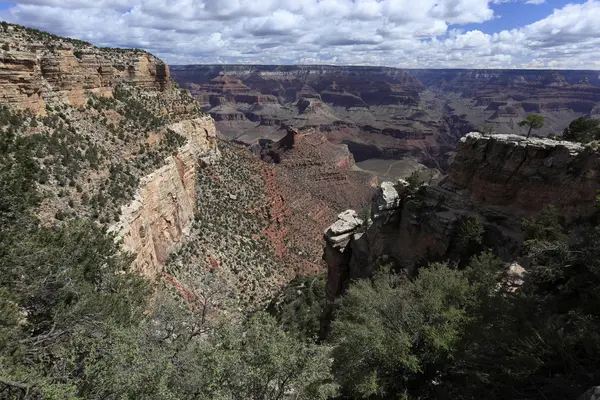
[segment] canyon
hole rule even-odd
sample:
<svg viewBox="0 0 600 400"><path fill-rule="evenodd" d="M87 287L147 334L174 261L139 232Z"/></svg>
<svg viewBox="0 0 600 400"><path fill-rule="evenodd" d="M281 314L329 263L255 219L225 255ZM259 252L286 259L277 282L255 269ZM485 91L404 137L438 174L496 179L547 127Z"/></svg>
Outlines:
<svg viewBox="0 0 600 400"><path fill-rule="evenodd" d="M250 145L262 139L277 140L284 136L287 125L299 130L317 130L325 134L330 141L348 146L360 168L373 176L398 179L418 170L423 177L437 177L447 170L459 138L471 131L500 134L525 134L517 124L530 113L538 113L545 117L545 126L534 134L542 136L559 135L572 120L580 116L597 117L600 98L600 80L597 71L506 70L406 70L388 67L235 65L185 65L170 67L174 78L181 86L189 89L216 122L218 130L223 136Z"/></svg>
<svg viewBox="0 0 600 400"><path fill-rule="evenodd" d="M124 250L133 254L132 268L149 278L161 279L182 291L208 289L218 281L232 309L264 303L295 276L312 275L328 269L330 275L353 277L372 267L380 255L390 255L407 271L419 266L426 257L443 258L451 252L453 233L460 222L474 214L486 221L487 240L508 258L519 249L519 219L540 211L540 204L556 203L566 221L591 215L597 186L594 179L598 168L594 152L578 144L520 137L515 123L529 112L540 112L548 123L539 134L559 133L575 116L595 117L600 96L597 74L587 71L414 70L377 67L286 66L170 66L140 50L101 49L80 41L58 37L10 25L2 30L3 62L0 68L1 102L28 113L31 124L25 134L44 133L52 137L65 125L101 155L100 165L84 167L65 185L57 175L42 184L50 194L37 213L45 224L57 224L65 218L94 218L114 234ZM339 226L326 235L328 246L322 261L321 234L343 209L356 209L356 214L340 214ZM418 196L401 180L415 170L427 184ZM339 294L344 278L328 284L328 294ZM466 133L487 123L495 135Z"/></svg>
<svg viewBox="0 0 600 400"><path fill-rule="evenodd" d="M332 143L318 130L285 130L280 140L261 142L250 148L219 139L218 124L185 89L179 88L172 80L169 67L151 54L138 50L98 48L82 41L59 37L24 27L8 25L0 27L3 62L0 66L0 100L16 114L10 118L22 120L22 135L40 135L43 145L37 153L46 176L37 183L46 196L35 212L45 226L58 226L80 219L90 219L114 236L122 251L132 255L131 269L154 282L172 287L188 299L191 292L204 293L220 288L220 310L240 310L263 305L288 282L296 276L320 273L326 268L321 258L321 231L341 208L359 208L368 202L371 188L367 176L356 169L354 159L347 146Z"/></svg>
<svg viewBox="0 0 600 400"><path fill-rule="evenodd" d="M285 374L280 384L265 383L264 390L277 388L276 398L313 398L319 385L331 386L319 398L332 398L341 386L361 382L343 377L345 367L360 374L374 367L361 389L374 387L381 370L395 383L412 375L421 399L442 388L479 389L485 396L512 374L513 355L518 354L516 384L521 380L541 394L534 374L563 384L563 393L546 384L545 392L569 398L598 382L593 332L597 331L597 236L589 248L582 237L597 234L600 175L598 140L585 143L558 140L557 135L576 117L598 117L600 78L592 71L453 70L405 70L377 67L287 66L170 66L144 51L104 48L3 22L0 26L0 145L0 249L0 309L8 310L0 325L2 373L0 395L16 393L17 398L71 395L83 398L143 398L160 393L173 398L214 397L215 390L232 390L225 398L267 398L255 391L256 376ZM522 136L517 123L531 112L543 114L547 124L531 138ZM505 372L481 376L478 367L501 355ZM547 205L555 206L556 222L548 227L531 218L544 214ZM524 221L541 229L533 257ZM577 359L571 371L560 358L564 353ZM338 331L328 336L334 310ZM509 313L493 317L513 300ZM476 379L464 379L467 364ZM304 396L297 390L307 383L310 390ZM597 386L582 397L595 397Z"/></svg>

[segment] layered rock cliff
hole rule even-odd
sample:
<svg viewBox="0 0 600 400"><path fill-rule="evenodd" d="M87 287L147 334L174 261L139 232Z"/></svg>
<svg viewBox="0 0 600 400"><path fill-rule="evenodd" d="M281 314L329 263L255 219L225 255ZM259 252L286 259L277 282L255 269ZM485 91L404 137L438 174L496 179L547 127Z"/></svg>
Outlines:
<svg viewBox="0 0 600 400"><path fill-rule="evenodd" d="M58 224L70 219L91 219L115 232L123 244L123 249L136 255L132 267L148 277L155 278L160 274L168 254L179 247L190 230L197 204L196 182L201 167L219 157L214 121L199 106L189 93L172 84L168 66L149 53L139 50L97 48L86 42L60 37L36 30L4 23L0 27L0 101L3 111L14 114L12 119L25 121L17 128L20 135L39 135L40 148L36 150L36 156L43 160L43 172L38 182L47 195L37 212L44 225Z"/></svg>
<svg viewBox="0 0 600 400"><path fill-rule="evenodd" d="M595 199L600 187L599 168L600 154L591 148L575 143L545 139L528 139L512 135L500 135L484 136L478 133L471 133L462 138L448 175L438 183L417 188L404 181L382 183L373 196L369 218L359 218L352 209L339 215L338 220L325 231L325 246L324 257L328 265L327 295L331 300L342 293L350 280L370 276L381 257L386 256L394 261L397 266L411 272L422 263L456 257L458 243L457 234L464 222L476 219L481 222L483 229L483 244L494 249L499 256L507 261L512 261L519 252L523 236L521 229L521 219L537 213L546 205L552 204L568 224L577 218L591 216L595 211Z"/></svg>
<svg viewBox="0 0 600 400"><path fill-rule="evenodd" d="M141 179L140 186L132 203L123 207L119 223L111 227L123 241L123 248L136 256L132 266L141 273L152 278L160 274L169 253L177 250L189 234L196 210L196 180L202 166L212 162L218 157L218 151L215 146L216 132L213 120L209 117L183 121L170 125L170 129L182 135L188 142L165 160L165 165Z"/></svg>
<svg viewBox="0 0 600 400"><path fill-rule="evenodd" d="M595 198L600 188L600 181L597 177L600 172L600 159L595 150L578 143L540 139L526 139L522 136L510 135L500 135L486 136L476 133L470 133L461 139L460 148L450 168L448 179L443 186L450 189L465 189L472 200L488 204L511 207L532 213L539 212L545 204L554 204L568 220L588 216L595 212Z"/></svg>
<svg viewBox="0 0 600 400"><path fill-rule="evenodd" d="M105 49L97 48L85 42L52 36L30 29L10 25L0 31L0 42L5 43L1 49L0 76L0 101L15 107L29 109L37 113L44 113L46 104L60 99L76 107L84 105L87 100L87 93L110 97L117 82L128 82L142 88L157 90L168 89L171 84L169 67L160 60L149 53L139 50Z"/></svg>

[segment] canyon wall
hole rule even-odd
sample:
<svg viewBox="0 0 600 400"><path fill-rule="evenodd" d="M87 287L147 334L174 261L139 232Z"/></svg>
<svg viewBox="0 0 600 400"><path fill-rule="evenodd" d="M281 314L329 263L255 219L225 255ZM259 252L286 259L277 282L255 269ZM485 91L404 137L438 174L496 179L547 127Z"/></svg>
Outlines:
<svg viewBox="0 0 600 400"><path fill-rule="evenodd" d="M600 80L596 71L518 70L424 70L353 66L213 65L172 66L173 77L184 87L188 88L215 120L220 134L251 145L265 138L276 142L285 135L284 125L300 130L320 130L331 142L348 145L359 168L379 178L402 178L417 170L432 176L447 172L459 138L469 132L478 130L490 134L523 134L527 131L518 124L531 113L538 113L545 118L544 126L534 132L534 136L560 135L570 122L581 116L597 118L600 111ZM405 160L412 165L394 164L394 160Z"/></svg>
<svg viewBox="0 0 600 400"><path fill-rule="evenodd" d="M169 88L171 84L169 67L160 60L149 53L139 50L107 49L97 48L84 42L55 37L49 46L46 37L29 30L9 25L6 32L0 30L0 40L6 43L0 51L0 102L19 108L28 109L43 115L47 102L63 101L77 107L84 105L87 100L86 92L92 93L102 96L112 96L112 90L118 82L127 82L143 88L161 90Z"/></svg>
<svg viewBox="0 0 600 400"><path fill-rule="evenodd" d="M134 200L128 205L123 207L119 223L112 226L111 231L116 232L118 239L123 240L123 249L136 255L132 266L145 276L152 278L160 274L169 253L178 249L189 233L196 209L196 179L200 169L220 155L216 146L216 131L213 119L208 117L179 122L171 125L169 128L187 138L187 143L165 161L165 165L142 179Z"/></svg>
<svg viewBox="0 0 600 400"><path fill-rule="evenodd" d="M39 212L48 224L57 223L55 216L58 209L81 218L92 218L104 225L122 241L123 249L136 255L131 267L148 277L155 278L160 274L169 253L177 249L189 233L197 206L196 178L200 168L219 157L214 120L199 109L199 105L189 94L172 84L169 67L153 55L141 50L97 48L88 43L10 24L3 24L0 29L0 103L19 109L30 110L41 117L35 121L60 121L59 130L64 124L72 135L72 142L90 140L101 155L94 168L83 161L78 164L78 175L73 174L69 187L77 186L82 194L68 194L66 190L59 196L49 196ZM31 132L56 137L55 129L39 128ZM49 192L62 185L52 181L49 185ZM64 207L63 199L69 199L68 208ZM90 202L97 206L89 211Z"/></svg>
<svg viewBox="0 0 600 400"><path fill-rule="evenodd" d="M462 138L459 150L450 169L447 182L443 186L452 189L465 189L472 200L488 204L511 207L533 213L539 212L545 204L554 204L568 221L579 217L586 217L596 212L595 199L600 189L600 160L595 150L578 143L533 138L529 139L515 135L500 135L486 136L476 133L471 133Z"/></svg>
<svg viewBox="0 0 600 400"><path fill-rule="evenodd" d="M413 188L405 181L383 182L373 196L369 222L351 210L339 215L338 220L325 231L325 246L324 257L328 266L327 294L330 301L344 292L350 280L371 276L380 258L386 256L409 273L426 261L444 260L456 256L457 232L462 223L470 218L477 218L483 223L483 245L494 249L501 258L511 262L518 255L523 238L520 222L525 218L536 214L546 205L553 204L566 224L580 217L588 217L596 212L595 199L600 187L600 155L596 150L575 143L510 135L484 136L478 133L470 133L461 139L458 151L447 176L435 184Z"/></svg>

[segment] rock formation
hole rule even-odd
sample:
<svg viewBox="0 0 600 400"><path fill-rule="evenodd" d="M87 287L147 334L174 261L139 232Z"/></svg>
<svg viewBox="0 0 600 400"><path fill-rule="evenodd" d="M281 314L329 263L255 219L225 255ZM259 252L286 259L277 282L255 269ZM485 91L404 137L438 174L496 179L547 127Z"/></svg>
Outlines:
<svg viewBox="0 0 600 400"><path fill-rule="evenodd" d="M330 300L342 293L350 280L371 276L380 257L387 256L410 273L425 261L443 260L453 256L456 243L456 233L463 222L469 218L476 218L482 221L485 231L483 239L485 245L495 249L500 257L511 263L517 255L522 241L521 222L523 218L538 213L545 205L552 204L567 223L579 217L586 217L595 212L595 198L600 188L598 169L600 157L597 151L575 143L545 139L528 139L513 135L499 135L485 136L478 133L470 133L461 139L461 143L447 176L435 184L412 188L404 181L382 183L373 196L370 215L370 224L367 228L363 223L346 223L342 216L356 214L351 210L346 211L325 233L324 259L328 265L327 293ZM520 265L512 263L507 273L507 283L517 287L524 271Z"/></svg>
<svg viewBox="0 0 600 400"><path fill-rule="evenodd" d="M122 239L123 249L136 255L132 267L150 278L155 278L160 274L168 254L179 247L190 230L196 208L196 181L201 167L219 156L214 120L201 111L197 102L185 91L172 84L169 67L160 60L147 52L139 50L97 48L88 43L10 24L1 24L0 31L1 54L0 71L0 102L14 109L27 109L34 113L24 113L31 126L25 134L41 134L52 140L54 144L38 152L61 167L54 167L48 159L43 189L49 194L37 213L44 224L51 225L70 217L94 219Z"/></svg>
<svg viewBox="0 0 600 400"><path fill-rule="evenodd" d="M132 267L149 277L156 277L161 273L168 254L178 249L189 233L196 208L196 184L197 174L201 173L201 166L219 155L216 146L216 132L214 124L210 116L176 123L170 126L171 129L187 138L187 143L165 161L165 165L142 179L134 201L130 204L123 207L120 222L110 229L118 233L118 238L123 240L123 249L136 255Z"/></svg>
<svg viewBox="0 0 600 400"><path fill-rule="evenodd" d="M44 113L47 101L61 100L76 107L84 105L87 100L87 93L92 93L102 96L112 96L112 91L117 82L128 82L143 88L163 90L169 88L171 84L169 67L160 60L147 52L137 50L125 51L118 49L101 49L84 42L55 37L51 46L46 45L45 37L32 31L10 25L6 31L0 31L0 41L7 43L1 51L2 59L0 66L0 102L20 108L29 109L37 113Z"/></svg>
<svg viewBox="0 0 600 400"><path fill-rule="evenodd" d="M528 139L515 135L501 135L485 136L478 133L470 133L461 139L461 145L449 172L448 179L443 186L450 189L466 189L471 199L488 204L512 207L532 213L538 213L545 204L554 204L568 221L581 216L586 217L595 212L595 198L600 188L600 181L596 177L600 172L600 161L595 150L578 143L545 139Z"/></svg>

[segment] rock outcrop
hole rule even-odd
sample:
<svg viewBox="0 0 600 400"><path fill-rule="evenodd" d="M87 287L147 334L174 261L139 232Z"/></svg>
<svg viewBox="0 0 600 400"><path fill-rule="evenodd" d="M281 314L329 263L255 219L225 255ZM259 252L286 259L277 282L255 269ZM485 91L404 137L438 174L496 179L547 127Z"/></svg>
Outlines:
<svg viewBox="0 0 600 400"><path fill-rule="evenodd" d="M65 214L62 198L68 199L68 209L82 217L90 217L105 225L121 239L124 250L136 255L132 267L149 278L156 278L162 270L168 254L181 244L190 230L196 208L196 180L199 168L219 155L214 120L199 109L199 105L189 94L172 85L169 67L153 55L141 50L97 48L88 43L10 24L1 24L0 29L0 103L14 108L30 110L38 114L48 114L48 120L58 120L67 125L71 134L70 141L80 146L75 149L69 148L68 152L79 153L88 142L93 143L93 151L85 154L97 164L93 167L82 160L72 169L80 172L79 177L72 173L70 185L77 194L61 188L61 196L50 197L40 211L40 218L47 223L55 223L56 216ZM53 127L39 127L45 119L39 118L37 133L53 135ZM96 152L104 154L101 161Z"/></svg>
<svg viewBox="0 0 600 400"><path fill-rule="evenodd" d="M533 213L538 213L545 204L554 204L568 221L581 216L588 216L595 212L595 198L600 188L600 159L596 151L578 143L532 138L528 139L515 135L499 135L485 136L478 133L470 133L461 139L460 147L449 172L448 179L443 186L456 190L465 189L472 200L483 203L511 207Z"/></svg>
<svg viewBox="0 0 600 400"><path fill-rule="evenodd" d="M349 266L351 262L353 253L349 246L350 243L357 243L361 240L362 234L357 231L366 222L358 217L356 211L352 210L346 210L338 215L337 221L327 228L324 233L326 243L324 251L324 259L328 266L328 275L326 287L326 291L331 299L343 292L350 277L350 271Z"/></svg>
<svg viewBox="0 0 600 400"><path fill-rule="evenodd" d="M327 296L331 300L343 293L349 280L370 277L381 256L388 256L399 266L410 273L424 262L456 257L457 233L462 223L473 217L481 221L484 229L483 244L495 249L499 256L508 262L513 262L518 254L522 240L521 222L523 218L537 213L546 205L553 204L567 223L579 217L586 217L595 212L595 198L600 187L599 165L600 155L594 150L575 143L545 139L528 139L512 135L500 135L484 136L478 133L470 133L463 138L447 177L433 185L423 185L418 190L401 180L397 183L383 182L374 195L372 201L369 227L362 224L347 224L340 218L326 231L324 258L328 266ZM513 290L520 285L525 269L517 263L507 264L507 285ZM355 215L350 209L343 215Z"/></svg>
<svg viewBox="0 0 600 400"><path fill-rule="evenodd" d="M30 30L10 25L5 30L0 30L0 42L6 43L1 50L0 75L0 102L22 109L29 109L38 114L44 114L47 102L63 101L76 107L83 106L87 100L86 93L92 93L102 96L112 96L112 91L118 82L127 82L143 88L162 90L169 88L171 84L169 67L160 60L147 52L137 50L125 51L121 49L101 49L84 42L55 37L50 47L45 44L45 38Z"/></svg>
<svg viewBox="0 0 600 400"><path fill-rule="evenodd" d="M343 252L349 244L352 237L356 230L363 225L365 221L359 218L355 210L346 210L338 215L338 220L327 228L324 233L327 241L327 244L337 251Z"/></svg>
<svg viewBox="0 0 600 400"><path fill-rule="evenodd" d="M216 145L216 132L214 121L209 117L173 123L169 128L187 138L187 143L165 161L165 165L142 179L134 201L123 208L120 222L111 228L123 242L123 249L137 255L132 266L144 275L153 278L160 273L169 253L176 250L184 241L190 230L196 208L196 177L203 165L219 155Z"/></svg>

